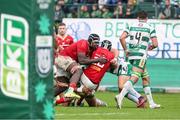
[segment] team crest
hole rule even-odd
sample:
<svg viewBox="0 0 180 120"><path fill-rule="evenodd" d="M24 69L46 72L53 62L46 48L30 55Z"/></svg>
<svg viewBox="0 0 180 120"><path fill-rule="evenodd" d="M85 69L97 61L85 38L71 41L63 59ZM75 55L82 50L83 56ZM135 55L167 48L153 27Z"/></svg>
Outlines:
<svg viewBox="0 0 180 120"><path fill-rule="evenodd" d="M36 39L36 69L39 75L39 76L44 77L48 76L52 69L52 64L53 60L51 59L53 59L52 52L53 52L52 47L52 37L48 36L37 36Z"/></svg>

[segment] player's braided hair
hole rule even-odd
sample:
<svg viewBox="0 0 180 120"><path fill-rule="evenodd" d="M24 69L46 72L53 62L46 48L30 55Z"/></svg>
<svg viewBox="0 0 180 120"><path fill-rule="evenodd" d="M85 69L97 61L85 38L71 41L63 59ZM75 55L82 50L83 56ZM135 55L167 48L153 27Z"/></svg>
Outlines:
<svg viewBox="0 0 180 120"><path fill-rule="evenodd" d="M94 34L90 34L88 38L88 42L91 44L94 40L95 41L99 42L100 40L100 39L99 35L92 33Z"/></svg>
<svg viewBox="0 0 180 120"><path fill-rule="evenodd" d="M112 45L111 41L107 40L103 40L101 44L101 48L102 47L106 48L110 51L112 47Z"/></svg>

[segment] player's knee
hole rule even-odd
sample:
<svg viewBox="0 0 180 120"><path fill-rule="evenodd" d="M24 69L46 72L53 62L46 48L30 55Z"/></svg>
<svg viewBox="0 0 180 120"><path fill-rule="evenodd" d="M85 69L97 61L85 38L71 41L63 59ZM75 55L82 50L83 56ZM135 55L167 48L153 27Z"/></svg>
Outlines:
<svg viewBox="0 0 180 120"><path fill-rule="evenodd" d="M73 74L77 72L77 73L81 74L82 73L82 69L81 66L77 65L76 65L72 67L70 71L71 74Z"/></svg>
<svg viewBox="0 0 180 120"><path fill-rule="evenodd" d="M148 80L149 79L149 75L147 71L144 71L146 72L142 73L141 77L145 80Z"/></svg>
<svg viewBox="0 0 180 120"><path fill-rule="evenodd" d="M120 84L119 87L119 89L123 89L124 85L125 84Z"/></svg>
<svg viewBox="0 0 180 120"><path fill-rule="evenodd" d="M141 73L139 72L133 71L131 75L131 77L134 77L138 79L141 77Z"/></svg>
<svg viewBox="0 0 180 120"><path fill-rule="evenodd" d="M150 79L148 75L147 77L142 78L143 85L148 85L150 83Z"/></svg>

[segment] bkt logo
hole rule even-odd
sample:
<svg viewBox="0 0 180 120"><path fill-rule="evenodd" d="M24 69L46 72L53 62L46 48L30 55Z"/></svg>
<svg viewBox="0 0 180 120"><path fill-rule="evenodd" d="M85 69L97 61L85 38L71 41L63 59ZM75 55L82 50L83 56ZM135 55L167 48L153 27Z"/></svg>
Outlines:
<svg viewBox="0 0 180 120"><path fill-rule="evenodd" d="M27 22L24 18L11 15L3 14L1 14L1 42L1 80L0 78L1 89L4 95L15 98L26 100L28 100L28 48L29 30L29 26Z"/></svg>

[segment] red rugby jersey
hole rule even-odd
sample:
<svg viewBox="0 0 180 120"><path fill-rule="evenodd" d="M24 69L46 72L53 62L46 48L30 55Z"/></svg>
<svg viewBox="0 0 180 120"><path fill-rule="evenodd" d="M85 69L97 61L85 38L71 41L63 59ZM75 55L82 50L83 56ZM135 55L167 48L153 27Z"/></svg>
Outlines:
<svg viewBox="0 0 180 120"><path fill-rule="evenodd" d="M60 55L67 56L71 57L72 59L78 62L78 58L77 53L81 53L79 52L84 53L85 53L86 56L88 56L89 52L89 48L88 41L86 40L80 40L72 44L68 47L61 51L60 50Z"/></svg>
<svg viewBox="0 0 180 120"><path fill-rule="evenodd" d="M68 47L70 45L74 42L73 38L69 35L68 35L63 39L62 37L58 36L56 38L56 44L57 46L62 45L64 49L65 48Z"/></svg>
<svg viewBox="0 0 180 120"><path fill-rule="evenodd" d="M96 63L94 63L90 65L83 71L84 73L93 83L98 84L99 84L106 71L108 70L111 63L109 62L114 58L114 54L108 50L104 48L99 47L96 51L94 51L91 58L94 58L92 59L96 58L103 57L107 59L109 61L104 64Z"/></svg>

